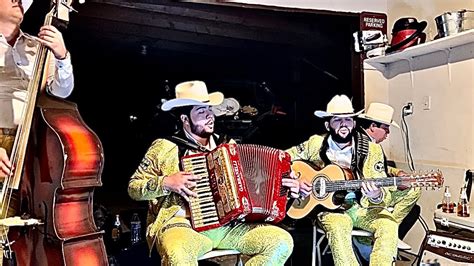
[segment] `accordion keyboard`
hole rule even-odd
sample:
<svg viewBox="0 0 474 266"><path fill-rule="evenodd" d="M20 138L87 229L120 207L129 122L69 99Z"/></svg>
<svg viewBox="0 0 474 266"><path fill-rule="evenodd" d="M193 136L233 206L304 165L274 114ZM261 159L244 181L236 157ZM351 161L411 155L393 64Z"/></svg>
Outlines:
<svg viewBox="0 0 474 266"><path fill-rule="evenodd" d="M192 190L197 193L198 197L190 197L190 203L191 218L194 228L207 227L216 227L220 225L216 208L213 198L207 167L206 157L203 155L186 158L182 160L183 169L200 178L197 182L197 186Z"/></svg>

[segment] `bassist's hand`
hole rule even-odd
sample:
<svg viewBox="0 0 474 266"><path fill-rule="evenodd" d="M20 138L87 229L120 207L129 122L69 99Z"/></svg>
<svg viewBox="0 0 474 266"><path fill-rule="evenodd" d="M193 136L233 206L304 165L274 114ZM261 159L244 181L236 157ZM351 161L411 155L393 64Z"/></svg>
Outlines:
<svg viewBox="0 0 474 266"><path fill-rule="evenodd" d="M65 59L67 55L67 51L61 32L55 27L51 25L45 25L40 28L40 31L38 35L39 36L39 40L40 42L51 50L55 57L55 58L60 60Z"/></svg>
<svg viewBox="0 0 474 266"><path fill-rule="evenodd" d="M10 174L12 167L12 166L6 151L4 148L0 148L0 180L2 180Z"/></svg>

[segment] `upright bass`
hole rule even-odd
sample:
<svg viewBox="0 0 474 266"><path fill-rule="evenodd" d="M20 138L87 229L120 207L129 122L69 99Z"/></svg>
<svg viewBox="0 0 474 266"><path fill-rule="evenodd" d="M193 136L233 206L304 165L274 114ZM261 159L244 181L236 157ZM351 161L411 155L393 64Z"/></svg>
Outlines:
<svg viewBox="0 0 474 266"><path fill-rule="evenodd" d="M11 174L6 177L1 192L1 238L5 257L4 262L22 265L108 265L102 232L98 231L93 219L93 193L95 188L102 185L100 178L103 167L103 150L99 138L82 120L75 104L41 93L46 85L47 69L50 52L44 45L38 43L39 47L31 80L28 86L28 94L10 158L13 166ZM66 19L71 4L60 0L54 0L52 7L45 20L45 25L50 25L59 19ZM17 195L19 203L17 213L26 214L31 219L7 217L7 211L13 195Z"/></svg>

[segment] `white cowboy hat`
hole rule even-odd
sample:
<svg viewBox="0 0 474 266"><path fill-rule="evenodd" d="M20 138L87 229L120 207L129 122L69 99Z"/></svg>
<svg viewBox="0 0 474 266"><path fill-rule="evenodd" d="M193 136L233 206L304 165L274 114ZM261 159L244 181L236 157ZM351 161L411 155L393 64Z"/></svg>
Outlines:
<svg viewBox="0 0 474 266"><path fill-rule="evenodd" d="M362 110L356 113L354 113L354 108L353 108L351 100L345 95L335 95L330 101L327 105L326 111L324 111L318 110L313 113L318 117L323 118L335 116L342 117L351 117L356 116L362 113L364 111Z"/></svg>
<svg viewBox="0 0 474 266"><path fill-rule="evenodd" d="M167 101L162 104L161 109L164 111L168 111L176 107L188 106L197 105L203 105L212 106L221 104L223 102L224 96L221 92L208 93L206 84L202 81L186 81L188 82L183 82L176 85L175 90L176 98Z"/></svg>
<svg viewBox="0 0 474 266"><path fill-rule="evenodd" d="M29 9L33 2L33 0L22 0L21 2L22 4L24 14L25 13L27 13L25 12Z"/></svg>
<svg viewBox="0 0 474 266"><path fill-rule="evenodd" d="M392 125L398 128L400 128L398 124L392 119L393 117L394 110L391 106L381 103L379 103L375 102L370 104L368 108L366 113L360 115L357 117L377 122L388 125Z"/></svg>

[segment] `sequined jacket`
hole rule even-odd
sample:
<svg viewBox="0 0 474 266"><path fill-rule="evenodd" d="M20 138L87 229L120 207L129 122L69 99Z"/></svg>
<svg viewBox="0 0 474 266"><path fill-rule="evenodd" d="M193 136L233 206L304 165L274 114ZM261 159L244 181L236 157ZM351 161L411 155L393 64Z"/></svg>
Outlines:
<svg viewBox="0 0 474 266"><path fill-rule="evenodd" d="M313 135L306 141L285 151L287 151L291 156L293 160L302 160L310 162L319 168L322 168L328 164L320 157L320 151L323 145L324 137L319 135ZM380 145L367 141L368 147L368 153L360 168L361 174L364 178L373 178L386 177L385 162L382 148ZM392 201L392 190L396 190L396 188L382 187L384 196L382 202L375 205L384 206L389 206ZM376 204L371 203L366 197L362 197L361 201L361 205L365 207ZM354 169L358 167L354 165L358 158L355 157L358 153L357 149L353 154L353 158L352 163Z"/></svg>
<svg viewBox="0 0 474 266"><path fill-rule="evenodd" d="M139 201L145 200L149 200L149 206L147 218L147 226L146 235L150 250L151 251L159 233L164 224L168 221L183 207L187 206L185 200L178 194L164 190L162 185L164 177L180 171L179 164L179 157L186 149L166 139L157 139L152 144L146 153L135 173L131 177L128 186L128 193L132 199ZM225 141L225 138L219 138L216 134L214 137L217 145Z"/></svg>

